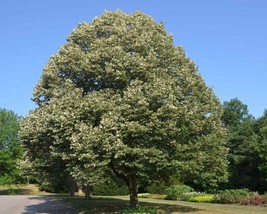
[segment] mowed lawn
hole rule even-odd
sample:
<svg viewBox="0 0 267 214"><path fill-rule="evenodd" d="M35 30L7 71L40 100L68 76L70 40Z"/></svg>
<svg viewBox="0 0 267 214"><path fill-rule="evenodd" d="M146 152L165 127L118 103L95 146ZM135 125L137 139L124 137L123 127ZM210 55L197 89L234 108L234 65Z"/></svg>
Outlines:
<svg viewBox="0 0 267 214"><path fill-rule="evenodd" d="M176 214L180 213L187 214L267 214L267 207L256 206L236 205L211 204L207 203L198 203L178 201L163 200L153 199L139 198L140 206L151 207L157 208L159 210L159 214ZM81 214L103 214L107 213L114 214L119 214L121 210L128 208L129 204L129 196L96 196L91 200L86 200L83 196L79 196L71 197L67 195L57 195L65 201L71 205L79 210ZM0 195L51 195L56 196L56 194L53 194L39 191L37 185L14 185L10 186L0 186Z"/></svg>
<svg viewBox="0 0 267 214"><path fill-rule="evenodd" d="M208 203L198 203L178 201L174 201L153 199L149 199L139 198L140 206L151 207L157 208L159 210L159 214L176 214L180 213L189 214L267 214L267 207L256 206L236 205L228 205ZM117 196L99 197L95 197L91 200L85 200L83 197L77 196L73 198L67 197L62 197L65 201L75 207L83 214L87 214L91 213L96 214L115 213L119 214L122 209L128 208L129 204L129 198L126 196Z"/></svg>
<svg viewBox="0 0 267 214"><path fill-rule="evenodd" d="M8 185L0 186L0 195L53 195L52 193L48 193L43 191L39 191L39 189L37 185L33 184L27 184L23 185Z"/></svg>

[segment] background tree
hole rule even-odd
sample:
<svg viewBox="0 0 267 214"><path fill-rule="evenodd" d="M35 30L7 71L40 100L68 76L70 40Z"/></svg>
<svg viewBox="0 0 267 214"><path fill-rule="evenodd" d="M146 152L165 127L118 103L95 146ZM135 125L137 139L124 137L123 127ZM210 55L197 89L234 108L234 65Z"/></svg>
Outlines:
<svg viewBox="0 0 267 214"><path fill-rule="evenodd" d="M165 32L163 24L156 24L151 17L139 12L128 15L120 11L105 13L91 23L82 23L71 33L66 44L62 46L55 56L51 57L34 91L34 101L40 106L26 118L22 126L21 137L29 155L34 160L45 154L51 154L62 159L72 176L77 180L82 179L92 186L100 177L106 166L110 168L115 175L126 183L130 192L130 207L137 207L137 186L139 182L153 176L158 178L176 172L182 181L191 181L202 187L215 186L219 182L226 181L226 162L225 132L221 125L222 107L211 89L207 87L199 74L195 65L185 54L182 48L174 46L172 36ZM32 120L36 121L36 129L32 129Z"/></svg>
<svg viewBox="0 0 267 214"><path fill-rule="evenodd" d="M258 155L255 149L255 144L257 141L257 136L254 130L255 119L249 114L248 107L237 98L235 98L223 103L224 113L222 119L229 132L228 145L229 149L229 153L228 157L229 161L229 172L230 170L229 179L229 187L234 188L248 188L255 191L259 190L259 186L260 184L259 180L258 159Z"/></svg>
<svg viewBox="0 0 267 214"><path fill-rule="evenodd" d="M259 173L258 177L259 187L259 191L263 193L267 191L267 112L265 109L263 116L262 116L256 120L256 122L254 126L255 133L257 137L257 140L255 146L257 160Z"/></svg>
<svg viewBox="0 0 267 214"><path fill-rule="evenodd" d="M20 117L13 112L5 109L0 109L0 183L2 184L20 182L22 178L20 176L20 171L18 168L18 161L22 156L23 152L22 147L18 138L18 134Z"/></svg>

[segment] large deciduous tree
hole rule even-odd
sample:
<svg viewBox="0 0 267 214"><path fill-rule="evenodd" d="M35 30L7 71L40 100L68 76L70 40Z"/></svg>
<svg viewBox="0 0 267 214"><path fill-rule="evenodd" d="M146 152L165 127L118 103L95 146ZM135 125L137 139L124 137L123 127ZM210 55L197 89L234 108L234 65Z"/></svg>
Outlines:
<svg viewBox="0 0 267 214"><path fill-rule="evenodd" d="M141 12L135 12L129 15L119 11L114 12L106 12L91 23L81 23L69 36L66 44L62 46L57 54L51 57L44 69L40 80L35 89L33 100L38 104L38 108L25 119L22 126L21 138L32 161L45 155L60 158L73 177L77 180L81 179L90 186L99 181L103 172L107 168L111 169L117 177L125 181L130 191L130 207L138 206L137 195L137 183L152 176L155 178L165 176L171 173L177 173L182 181L192 181L204 186L214 185L226 180L227 152L225 145L225 132L221 124L222 108L219 101L211 89L206 86L193 61L186 56L182 48L173 46L173 38L164 29L164 25L155 23L152 18Z"/></svg>

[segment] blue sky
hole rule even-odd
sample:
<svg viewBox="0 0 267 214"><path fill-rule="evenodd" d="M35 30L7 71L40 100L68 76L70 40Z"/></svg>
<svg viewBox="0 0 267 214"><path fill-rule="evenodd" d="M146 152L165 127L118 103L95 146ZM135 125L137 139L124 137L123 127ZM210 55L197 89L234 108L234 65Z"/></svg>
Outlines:
<svg viewBox="0 0 267 214"><path fill-rule="evenodd" d="M57 52L60 46L66 43L66 38L79 22L92 21L96 16L100 16L104 11L120 9L124 12L131 13L137 10L141 10L154 18L156 22L164 22L166 31L173 34L175 45L183 45L187 55L199 66L199 71L202 75L207 85L213 88L216 94L222 102L237 97L244 103L248 105L251 114L257 117L261 116L267 104L267 0L223 0L219 1L209 0L77 0L47 0L43 1L29 0L0 0L0 108L5 108L13 111L19 115L26 116L30 110L36 107L31 100L33 89L40 77L44 66L48 61L49 57Z"/></svg>

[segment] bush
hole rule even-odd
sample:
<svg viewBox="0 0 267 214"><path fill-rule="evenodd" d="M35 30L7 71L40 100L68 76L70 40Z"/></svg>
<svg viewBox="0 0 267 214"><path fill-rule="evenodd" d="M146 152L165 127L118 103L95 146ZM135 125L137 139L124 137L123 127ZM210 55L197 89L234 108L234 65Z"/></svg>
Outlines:
<svg viewBox="0 0 267 214"><path fill-rule="evenodd" d="M251 196L255 195L256 193L251 192L247 189L230 189L228 190L220 191L219 194L215 195L215 198L216 202L220 203L231 204L236 203L240 203L241 201L242 200L250 197Z"/></svg>
<svg viewBox="0 0 267 214"><path fill-rule="evenodd" d="M148 193L153 194L164 194L166 188L167 188L166 184L162 181L158 182L154 182L147 187L146 189Z"/></svg>
<svg viewBox="0 0 267 214"><path fill-rule="evenodd" d="M141 207L139 208L129 208L125 210L121 211L121 214L157 214L157 210L153 208Z"/></svg>
<svg viewBox="0 0 267 214"><path fill-rule="evenodd" d="M155 199L166 199L166 195L152 194L150 197L150 198Z"/></svg>
<svg viewBox="0 0 267 214"><path fill-rule="evenodd" d="M150 198L151 196L151 194L149 193L140 193L139 195L138 193L138 198Z"/></svg>
<svg viewBox="0 0 267 214"><path fill-rule="evenodd" d="M93 194L96 195L114 196L115 195L127 195L129 192L128 188L124 184L117 181L117 180L110 179L103 183L102 183L93 187Z"/></svg>
<svg viewBox="0 0 267 214"><path fill-rule="evenodd" d="M241 200L240 204L245 205L267 205L267 196L265 195L255 195L248 198L244 199Z"/></svg>
<svg viewBox="0 0 267 214"><path fill-rule="evenodd" d="M67 193L68 191L68 190L67 186L64 186L60 184L47 181L44 182L39 185L39 191L43 191L53 193Z"/></svg>
<svg viewBox="0 0 267 214"><path fill-rule="evenodd" d="M210 203L215 202L215 198L214 195L210 194L207 194L199 192L187 192L189 193L184 193L180 196L180 200L185 201L195 202L206 203Z"/></svg>
<svg viewBox="0 0 267 214"><path fill-rule="evenodd" d="M186 185L176 185L172 186L168 188L167 187L165 191L166 195L166 198L164 199L171 200L181 199L181 198L185 193L189 193L194 191L193 188L190 187Z"/></svg>
<svg viewBox="0 0 267 214"><path fill-rule="evenodd" d="M6 175L1 175L0 178L0 185L10 185L15 183L13 178L11 176L4 174Z"/></svg>
<svg viewBox="0 0 267 214"><path fill-rule="evenodd" d="M215 202L215 198L214 195L197 195L199 196L194 196L188 200L191 202L207 203L211 203Z"/></svg>
<svg viewBox="0 0 267 214"><path fill-rule="evenodd" d="M202 195L200 194L202 193L194 192L186 192L188 193L184 193L178 198L182 201L190 201L190 199L196 196Z"/></svg>

